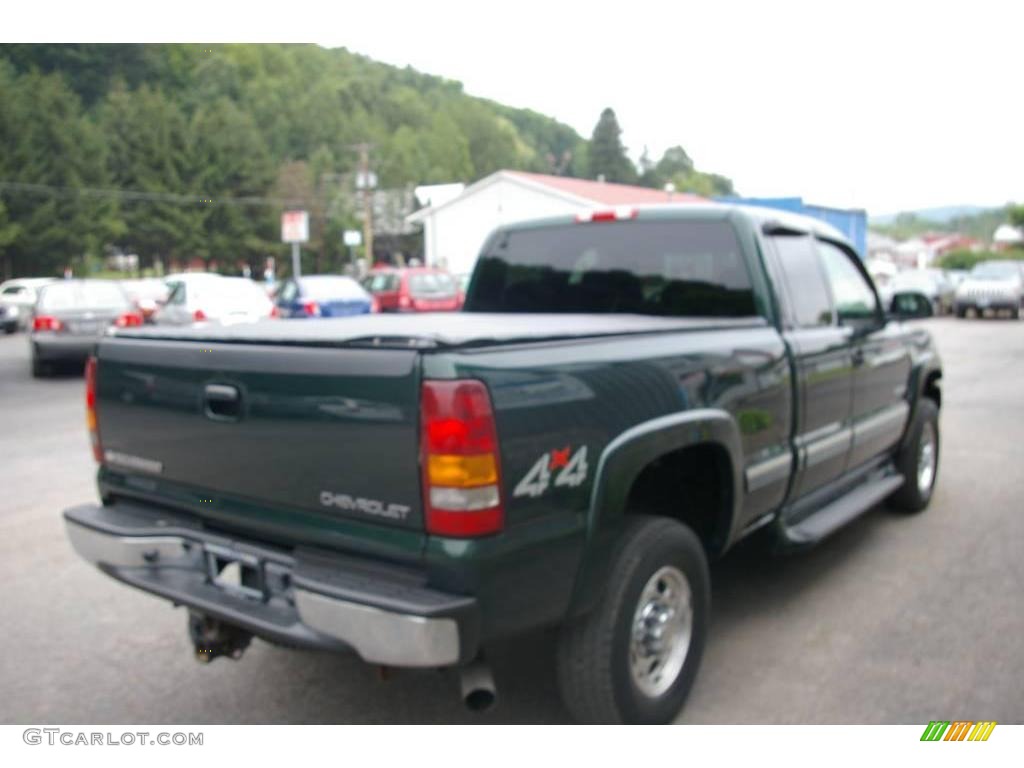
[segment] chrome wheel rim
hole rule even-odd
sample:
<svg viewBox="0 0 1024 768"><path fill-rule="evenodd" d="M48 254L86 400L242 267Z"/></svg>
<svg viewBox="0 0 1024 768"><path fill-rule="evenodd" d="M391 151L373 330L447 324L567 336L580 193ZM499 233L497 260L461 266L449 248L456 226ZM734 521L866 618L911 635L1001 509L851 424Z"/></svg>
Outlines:
<svg viewBox="0 0 1024 768"><path fill-rule="evenodd" d="M642 591L633 617L630 647L630 668L633 681L642 694L652 698L663 695L677 680L687 657L692 637L693 621L692 591L685 575L674 566L664 566L652 575Z"/></svg>
<svg viewBox="0 0 1024 768"><path fill-rule="evenodd" d="M923 494L929 493L935 478L937 456L935 431L932 423L928 422L923 427L920 442L917 472L918 490Z"/></svg>

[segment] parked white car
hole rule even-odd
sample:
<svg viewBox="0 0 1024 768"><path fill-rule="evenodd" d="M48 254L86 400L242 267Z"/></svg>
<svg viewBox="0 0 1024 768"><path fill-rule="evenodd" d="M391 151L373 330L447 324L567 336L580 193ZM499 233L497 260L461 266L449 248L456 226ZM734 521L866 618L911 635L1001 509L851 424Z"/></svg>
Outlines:
<svg viewBox="0 0 1024 768"><path fill-rule="evenodd" d="M955 299L955 289L953 284L940 269L914 269L900 272L891 278L888 287L891 294L912 292L925 295L932 302L934 314L939 315L952 311Z"/></svg>
<svg viewBox="0 0 1024 768"><path fill-rule="evenodd" d="M55 278L20 278L10 280L0 284L0 314L5 330L9 333L21 328L26 327L38 297L37 290L47 284L55 281Z"/></svg>
<svg viewBox="0 0 1024 768"><path fill-rule="evenodd" d="M1008 311L1013 318L1019 318L1020 309L1024 306L1024 263L1010 260L1004 261L986 261L976 264L970 273L956 289L955 298L955 310L958 317L965 317L969 310L973 310L980 315L989 309L995 312Z"/></svg>
<svg viewBox="0 0 1024 768"><path fill-rule="evenodd" d="M247 278L222 276L208 273L182 273L165 278L170 290L167 300L152 316L153 322L159 325L188 325L194 323L230 324L253 321L276 316L274 304L267 296L261 285Z"/></svg>

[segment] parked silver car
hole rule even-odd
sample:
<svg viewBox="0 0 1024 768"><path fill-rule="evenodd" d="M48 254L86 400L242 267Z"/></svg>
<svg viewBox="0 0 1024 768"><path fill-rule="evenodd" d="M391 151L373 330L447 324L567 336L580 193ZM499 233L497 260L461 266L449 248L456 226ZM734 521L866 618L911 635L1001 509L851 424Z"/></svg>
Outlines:
<svg viewBox="0 0 1024 768"><path fill-rule="evenodd" d="M47 285L39 291L38 300L33 310L32 323L29 337L32 375L38 378L50 372L54 363L67 361L84 362L94 348L98 339L110 326L125 327L142 325L142 317L133 311L129 298L115 280L61 280Z"/></svg>

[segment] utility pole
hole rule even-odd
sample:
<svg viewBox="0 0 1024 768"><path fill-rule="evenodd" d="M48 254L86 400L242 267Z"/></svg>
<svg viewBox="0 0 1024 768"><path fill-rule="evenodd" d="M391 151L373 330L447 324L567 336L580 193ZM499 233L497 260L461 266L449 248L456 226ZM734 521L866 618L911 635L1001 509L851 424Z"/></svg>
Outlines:
<svg viewBox="0 0 1024 768"><path fill-rule="evenodd" d="M369 154L373 145L364 142L353 146L359 153L359 171L357 177L357 188L361 189L363 197L363 238L367 260L367 267L373 267L373 192L376 185L376 177L371 173Z"/></svg>
<svg viewBox="0 0 1024 768"><path fill-rule="evenodd" d="M301 270L300 247L299 242L292 242L292 251L291 255L292 261L292 267L293 277L297 279L301 277Z"/></svg>

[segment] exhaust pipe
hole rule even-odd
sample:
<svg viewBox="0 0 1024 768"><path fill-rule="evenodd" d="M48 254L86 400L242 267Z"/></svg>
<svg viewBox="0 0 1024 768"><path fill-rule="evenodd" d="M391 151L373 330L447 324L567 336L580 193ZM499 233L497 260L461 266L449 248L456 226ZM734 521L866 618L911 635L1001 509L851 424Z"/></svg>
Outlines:
<svg viewBox="0 0 1024 768"><path fill-rule="evenodd" d="M487 710L495 705L497 697L495 684L489 665L480 658L459 669L461 697L466 707L471 711L482 712Z"/></svg>
<svg viewBox="0 0 1024 768"><path fill-rule="evenodd" d="M188 619L189 633L194 646L196 660L204 664L208 664L220 655L236 660L240 659L252 638L251 634L240 628L220 621L205 614L195 611L190 611Z"/></svg>

